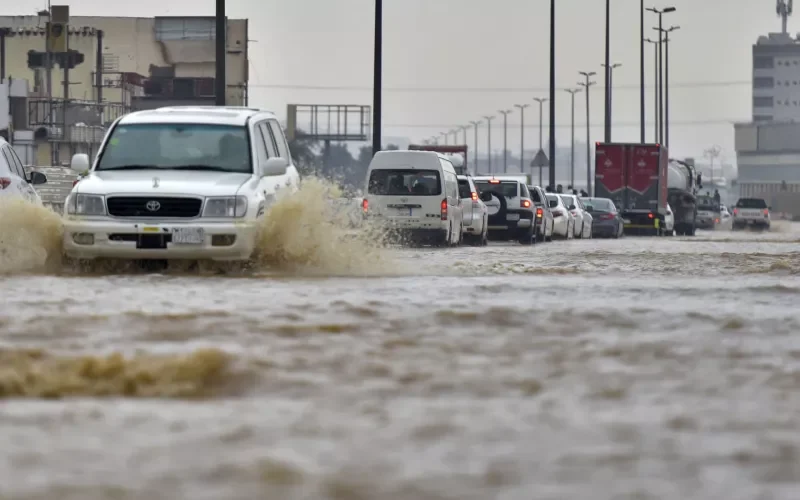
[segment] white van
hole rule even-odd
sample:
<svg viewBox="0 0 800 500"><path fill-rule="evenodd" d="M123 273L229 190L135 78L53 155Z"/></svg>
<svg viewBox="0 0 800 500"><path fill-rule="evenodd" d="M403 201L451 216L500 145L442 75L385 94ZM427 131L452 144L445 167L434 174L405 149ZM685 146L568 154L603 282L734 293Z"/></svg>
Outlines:
<svg viewBox="0 0 800 500"><path fill-rule="evenodd" d="M362 210L366 218L385 224L391 233L403 240L453 246L461 244L463 217L459 194L457 175L451 159L439 153L428 151L381 151L374 156L367 171L366 196L362 202Z"/></svg>

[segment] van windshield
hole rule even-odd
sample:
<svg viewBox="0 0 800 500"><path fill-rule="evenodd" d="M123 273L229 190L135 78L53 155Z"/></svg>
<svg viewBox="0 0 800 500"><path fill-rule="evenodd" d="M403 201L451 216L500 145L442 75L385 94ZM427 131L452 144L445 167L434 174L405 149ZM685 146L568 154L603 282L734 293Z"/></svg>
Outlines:
<svg viewBox="0 0 800 500"><path fill-rule="evenodd" d="M396 168L398 169L376 169L371 172L368 184L368 193L375 195L402 196L434 196L442 194L440 172L433 170L425 170Z"/></svg>

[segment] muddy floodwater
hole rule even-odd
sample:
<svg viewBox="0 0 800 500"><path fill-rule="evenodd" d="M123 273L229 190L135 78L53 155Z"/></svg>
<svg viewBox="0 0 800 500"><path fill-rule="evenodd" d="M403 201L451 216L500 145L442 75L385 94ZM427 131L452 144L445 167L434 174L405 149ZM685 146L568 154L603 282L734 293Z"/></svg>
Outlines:
<svg viewBox="0 0 800 500"><path fill-rule="evenodd" d="M234 275L192 272L161 273L50 271L0 277L0 497L18 499L252 500L257 499L509 499L618 499L800 499L800 227L785 222L768 233L699 232L696 237L652 238L557 242L529 247L496 243L484 248L385 250L367 274L323 265L313 274L263 268Z"/></svg>

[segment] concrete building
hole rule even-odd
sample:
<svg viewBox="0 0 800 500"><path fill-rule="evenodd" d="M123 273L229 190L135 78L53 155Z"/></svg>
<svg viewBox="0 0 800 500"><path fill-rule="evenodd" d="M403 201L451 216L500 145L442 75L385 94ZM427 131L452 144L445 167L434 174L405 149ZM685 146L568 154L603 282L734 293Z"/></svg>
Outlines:
<svg viewBox="0 0 800 500"><path fill-rule="evenodd" d="M64 85L64 70L57 66L51 70L51 100L47 99L47 71L43 68L31 68L29 51L45 51L45 28L47 20L45 16L0 16L0 29L5 28L4 74L6 78L28 80L31 91L28 106L27 123L18 124L16 128L35 130L37 139L36 164L43 165L66 162L74 152L94 152L107 126L117 117L132 110L184 104L213 104L215 97L215 21L213 17L175 17L137 18L74 16L69 19L68 46L82 55L82 61L68 71L68 85ZM248 59L248 21L244 19L229 19L227 25L226 102L231 105L247 105Z"/></svg>
<svg viewBox="0 0 800 500"><path fill-rule="evenodd" d="M800 120L800 42L787 33L772 33L767 36L762 36L753 47L753 120L758 122Z"/></svg>

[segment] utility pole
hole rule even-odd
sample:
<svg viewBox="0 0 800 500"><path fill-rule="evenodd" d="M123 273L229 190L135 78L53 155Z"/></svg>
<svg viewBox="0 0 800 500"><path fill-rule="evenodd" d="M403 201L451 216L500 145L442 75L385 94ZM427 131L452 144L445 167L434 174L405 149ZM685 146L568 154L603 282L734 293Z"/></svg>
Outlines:
<svg viewBox="0 0 800 500"><path fill-rule="evenodd" d="M524 151L524 131L525 127L524 116L524 110L531 106L528 104L521 105L517 104L513 105L520 110L520 172L525 172Z"/></svg>
<svg viewBox="0 0 800 500"><path fill-rule="evenodd" d="M488 142L487 140L488 162L488 169L489 173L492 173L492 160L491 137L491 121L497 117L493 116L485 116L483 117L486 121L487 125L487 136Z"/></svg>
<svg viewBox="0 0 800 500"><path fill-rule="evenodd" d="M606 132L606 142L612 142L613 122L612 123L613 115L613 71L622 65L619 63L615 63L608 67L605 68L608 75L608 85L606 90L607 102L607 113L609 121L608 128ZM605 67L607 65L603 64L601 66Z"/></svg>
<svg viewBox="0 0 800 500"><path fill-rule="evenodd" d="M226 11L226 4L225 0L216 0L215 27L215 44L216 52L215 67L216 71L215 78L215 104L218 106L226 106L226 58L227 54L226 39L227 24Z"/></svg>
<svg viewBox="0 0 800 500"><path fill-rule="evenodd" d="M374 39L374 56L373 79L373 143L372 148L373 152L373 156L382 149L382 44L382 0L375 0Z"/></svg>
<svg viewBox="0 0 800 500"><path fill-rule="evenodd" d="M590 144L591 144L590 137L590 87L597 83L589 79L597 73L594 72L578 72L585 78L585 82L580 82L577 84L584 88L586 99L586 161L587 191L591 197L593 196L591 172L591 161L592 163Z"/></svg>
<svg viewBox="0 0 800 500"><path fill-rule="evenodd" d="M651 8L645 9L658 15L658 27L654 28L659 32L658 49L659 56L658 95L658 104L659 124L658 143L664 144L664 130L663 123L664 113L663 106L664 102L663 97L663 48L662 41L663 27L662 22L663 14L676 11L676 7L667 7L663 9Z"/></svg>
<svg viewBox="0 0 800 500"><path fill-rule="evenodd" d="M671 26L670 28L664 31L664 46L665 50L664 71L664 92L665 96L664 113L664 144L668 150L670 142L669 139L669 51L670 33L679 29L679 26Z"/></svg>
<svg viewBox="0 0 800 500"><path fill-rule="evenodd" d="M611 78L610 53L610 0L606 0L605 5L605 86L605 111L604 142L611 143L611 98L610 93L611 86L610 82Z"/></svg>
<svg viewBox="0 0 800 500"><path fill-rule="evenodd" d="M565 89L565 91L571 95L571 142L570 165L571 168L570 173L570 185L572 189L575 189L575 95L581 91L580 87L575 89Z"/></svg>
<svg viewBox="0 0 800 500"><path fill-rule="evenodd" d="M654 103L654 138L653 142L658 143L659 124L660 116L658 106L659 99L658 92L658 71L659 65L658 44L658 40L652 40L648 38L645 41L654 45L654 68L653 79L654 83L653 87Z"/></svg>
<svg viewBox="0 0 800 500"><path fill-rule="evenodd" d="M556 98L555 96L556 86L555 80L556 70L555 44L556 36L555 10L556 0L551 0L550 5L550 53L549 86L549 130L550 134L549 141L549 184L554 191L556 174L555 170L556 160L556 146L555 127L556 117L555 104Z"/></svg>
<svg viewBox="0 0 800 500"><path fill-rule="evenodd" d="M474 165L475 173L478 174L478 151L479 147L478 136L478 127L483 122L479 121L470 121L470 123L474 128Z"/></svg>
<svg viewBox="0 0 800 500"><path fill-rule="evenodd" d="M507 117L513 110L501 110L497 112L503 116L503 153L503 172L506 173L508 172L508 160L507 137Z"/></svg>
<svg viewBox="0 0 800 500"><path fill-rule="evenodd" d="M549 100L546 98L533 98L534 101L538 102L539 106L539 150L543 150L543 103ZM542 186L543 184L543 172L542 167L539 167L539 185ZM550 184L552 184L552 180L551 178Z"/></svg>

